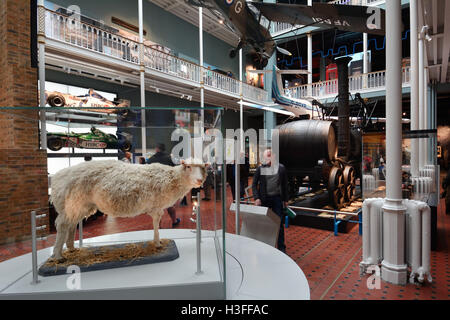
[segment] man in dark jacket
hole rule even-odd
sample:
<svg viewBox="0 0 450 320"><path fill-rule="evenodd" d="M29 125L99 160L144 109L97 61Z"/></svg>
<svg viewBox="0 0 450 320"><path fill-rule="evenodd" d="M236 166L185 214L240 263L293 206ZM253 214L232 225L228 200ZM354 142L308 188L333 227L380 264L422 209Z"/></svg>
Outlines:
<svg viewBox="0 0 450 320"><path fill-rule="evenodd" d="M253 180L252 190L255 201L255 205L260 206L269 207L279 216L281 220L277 246L280 251L285 252L286 248L284 236L284 207L286 207L289 196L288 193L288 180L286 170L282 164L278 164L278 172L273 171L273 174L265 174L262 172L262 168L270 169L272 162L272 151L269 149L264 152L264 163L262 166L258 167L254 175Z"/></svg>
<svg viewBox="0 0 450 320"><path fill-rule="evenodd" d="M151 157L147 160L147 164L158 163L170 166L175 166L169 154L165 153L165 145L161 143L158 143L155 149L156 153ZM181 219L176 217L176 210L174 206L172 207L167 208L168 213L172 220L172 227L176 226L180 223Z"/></svg>
<svg viewBox="0 0 450 320"><path fill-rule="evenodd" d="M245 193L245 189L248 185L249 174L250 168L249 159L246 155L245 159L245 163L240 165L239 167L240 171L239 170L240 176L240 198L244 197ZM230 186L232 194L233 202L235 199L235 175L236 173L235 164L230 164L226 166L226 171L227 169L226 176L227 182Z"/></svg>
<svg viewBox="0 0 450 320"><path fill-rule="evenodd" d="M445 197L446 210L446 214L450 214L450 169L449 169L445 178L442 183L442 186L444 190L443 194L442 195L444 199Z"/></svg>

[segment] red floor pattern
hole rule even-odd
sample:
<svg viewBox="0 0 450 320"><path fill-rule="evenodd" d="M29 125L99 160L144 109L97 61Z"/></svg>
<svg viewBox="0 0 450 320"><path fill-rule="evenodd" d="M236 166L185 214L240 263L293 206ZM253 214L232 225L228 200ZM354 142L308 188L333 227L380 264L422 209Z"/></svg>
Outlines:
<svg viewBox="0 0 450 320"><path fill-rule="evenodd" d="M311 299L318 300L347 300L351 299L364 300L416 300L450 300L450 270L449 259L450 215L445 215L445 203L441 201L438 211L438 249L432 252L431 263L433 282L432 284L399 286L381 282L381 288L370 290L366 285L368 276L359 277L359 263L362 259L362 240L358 233L357 225L347 234L340 234L336 238L332 232L290 225L286 230L287 253L302 269L308 280L311 292ZM96 220L87 222L83 229L85 238L122 232L152 229L152 219L148 216L142 215L135 218L115 218L106 216L100 217ZM0 246L0 262L29 252L31 247L29 240L24 242ZM212 229L214 225L214 218L213 201L202 202L202 224L204 229ZM195 224L190 221L192 210L191 203L186 207L177 208L177 214L181 219L181 223L177 228L195 229ZM56 235L52 232L47 241L38 241L38 249L53 246ZM234 214L227 212L227 232L234 233ZM171 228L171 221L167 213L163 218L161 224L162 229ZM227 208L231 205L231 195L228 191ZM217 212L221 213L220 202L216 202ZM217 222L221 225L220 213Z"/></svg>

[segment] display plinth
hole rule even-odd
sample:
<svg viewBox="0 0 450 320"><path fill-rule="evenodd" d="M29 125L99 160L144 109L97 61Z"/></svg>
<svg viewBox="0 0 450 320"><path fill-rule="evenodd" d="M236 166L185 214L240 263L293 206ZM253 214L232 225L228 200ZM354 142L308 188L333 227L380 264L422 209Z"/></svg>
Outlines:
<svg viewBox="0 0 450 320"><path fill-rule="evenodd" d="M274 247L276 246L280 227L281 218L270 209L266 207L240 204L240 215L242 218L242 223L240 235L248 237L265 243ZM232 211L236 211L236 203L232 203L230 209Z"/></svg>
<svg viewBox="0 0 450 320"><path fill-rule="evenodd" d="M196 274L196 245L195 238L187 237L191 232L187 230L180 234L183 238L173 238L179 253L179 258L172 261L79 273L79 274L70 273L48 277L39 277L39 284L32 285L31 260L31 253L4 262L0 264L0 299L225 299L224 286L217 255L217 243L213 237L202 237L202 274ZM134 242L141 242L145 240L153 239L153 231L142 231L109 235L83 240L83 246L93 246L119 244ZM38 265L42 264L51 256L53 248L47 248L38 251ZM161 236L165 237L166 230L160 230Z"/></svg>
<svg viewBox="0 0 450 320"><path fill-rule="evenodd" d="M102 246L94 246L80 249L76 249L72 252L63 252L63 256L68 259L63 263L57 263L53 258L49 258L39 269L39 275L44 276L54 276L67 274L67 268L73 265L77 265L81 272L85 272L102 270L116 268L126 267L170 261L177 259L179 255L175 242L172 240L163 240L161 248L156 249L152 241L125 244L121 244Z"/></svg>

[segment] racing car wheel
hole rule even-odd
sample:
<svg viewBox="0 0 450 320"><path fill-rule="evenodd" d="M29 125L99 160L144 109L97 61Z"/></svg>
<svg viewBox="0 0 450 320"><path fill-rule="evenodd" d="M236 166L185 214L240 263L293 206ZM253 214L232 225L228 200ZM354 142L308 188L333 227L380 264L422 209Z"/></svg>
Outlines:
<svg viewBox="0 0 450 320"><path fill-rule="evenodd" d="M65 100L63 96L57 95L50 95L47 100L47 102L50 106L55 107L64 107L65 105Z"/></svg>
<svg viewBox="0 0 450 320"><path fill-rule="evenodd" d="M129 141L125 141L121 144L120 149L125 152L130 151L131 151L132 147L131 143Z"/></svg>
<svg viewBox="0 0 450 320"><path fill-rule="evenodd" d="M61 138L57 137L49 137L47 140L47 146L50 150L54 151L58 151L62 149L64 145L64 141Z"/></svg>

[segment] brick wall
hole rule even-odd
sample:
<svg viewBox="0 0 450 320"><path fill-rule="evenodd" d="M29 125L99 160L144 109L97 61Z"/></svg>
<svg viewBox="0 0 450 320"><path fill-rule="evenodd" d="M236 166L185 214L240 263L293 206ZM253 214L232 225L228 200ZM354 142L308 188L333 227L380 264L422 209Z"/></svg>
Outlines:
<svg viewBox="0 0 450 320"><path fill-rule="evenodd" d="M38 70L31 67L30 46L30 0L0 0L0 7L0 244L10 242L19 241L30 237L30 210L36 210L38 214L48 213L48 185L46 152L39 150L39 132L38 111L33 109L24 109L23 107L36 107L38 103ZM8 110L2 109L2 107L22 107L18 109ZM48 219L44 219L43 224L48 224Z"/></svg>

